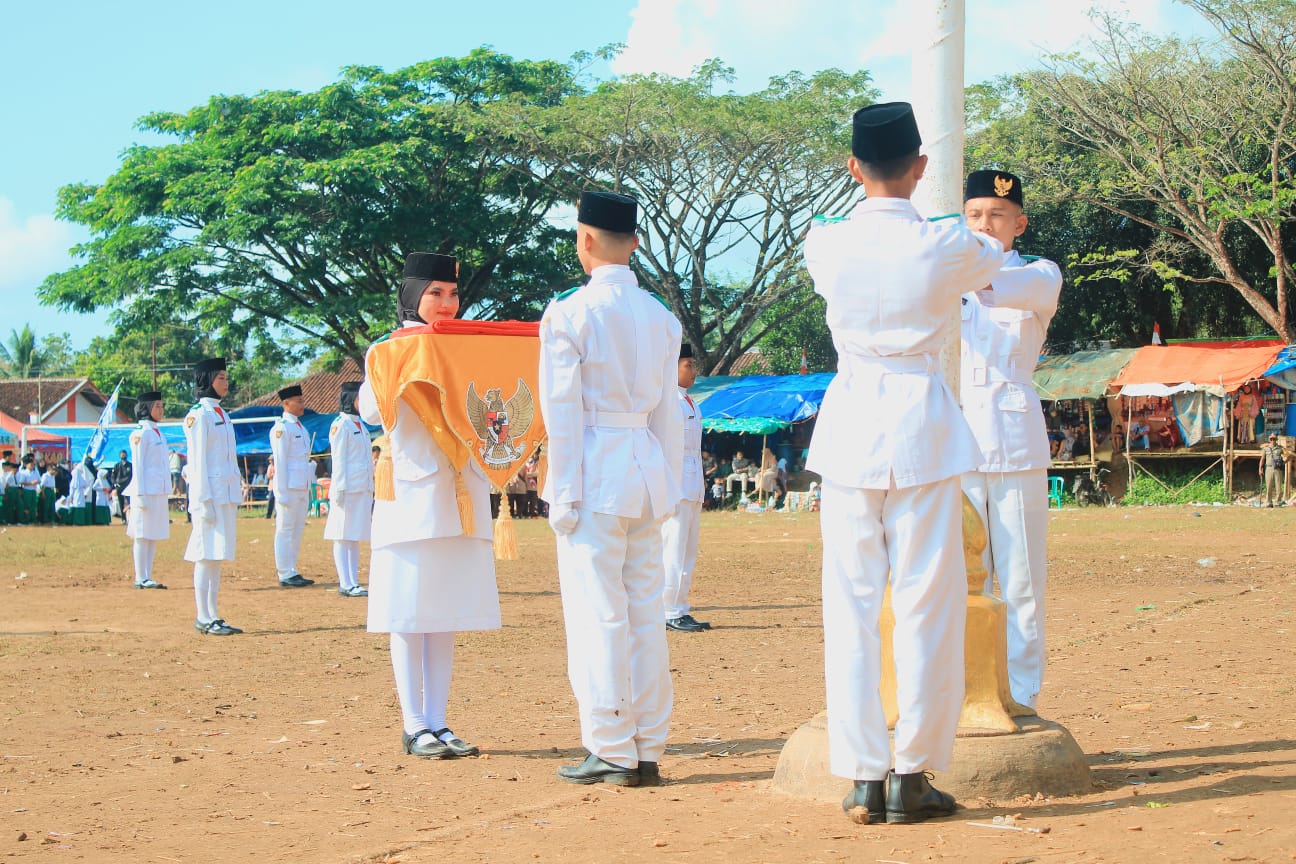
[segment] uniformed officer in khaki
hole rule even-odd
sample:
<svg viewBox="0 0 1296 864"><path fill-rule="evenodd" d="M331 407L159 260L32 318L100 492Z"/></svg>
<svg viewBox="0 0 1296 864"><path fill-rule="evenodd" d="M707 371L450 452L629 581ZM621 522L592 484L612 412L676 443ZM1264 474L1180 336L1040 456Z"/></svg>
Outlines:
<svg viewBox="0 0 1296 864"><path fill-rule="evenodd" d="M1004 269L986 286L961 298L961 393L964 412L983 456L976 470L962 476L962 487L986 526L988 543L983 553L989 581L996 582L1007 609L1008 672L1013 700L1034 709L1042 683L1045 661L1045 611L1048 468L1051 460L1042 406L1033 385L1033 373L1058 302L1062 281L1059 267L1049 260L1022 257L1012 246L1027 227L1021 179L1012 173L982 169L967 176L963 214L970 229L999 240L1007 251Z"/></svg>
<svg viewBox="0 0 1296 864"><path fill-rule="evenodd" d="M338 593L345 597L367 597L369 592L358 583L360 543L369 541L374 497L374 482L369 433L359 418L355 400L362 382L352 381L341 384L339 395L339 414L330 427L329 437L331 466L331 479L328 496L329 506L323 539L333 541L335 566L339 582Z"/></svg>
<svg viewBox="0 0 1296 864"><path fill-rule="evenodd" d="M222 562L234 560L238 506L242 499L242 480L237 461L235 435L230 417L219 402L230 391L225 359L211 358L198 363L195 368L196 390L199 400L186 415L184 423L188 461L188 491L192 528L184 559L194 563L194 586L197 611L195 629L206 635L228 636L244 632L219 617L218 602Z"/></svg>
<svg viewBox="0 0 1296 864"><path fill-rule="evenodd" d="M543 492L556 538L570 677L578 707L583 743L589 754L582 764L560 768L559 776L574 783L657 784L673 700L662 606L664 570L660 527L680 501L682 423L676 390L681 327L661 302L640 288L628 264L636 245L637 203L632 197L587 190L579 199L576 251L589 283L550 302L541 321L540 400L549 438L549 467Z"/></svg>
<svg viewBox="0 0 1296 864"><path fill-rule="evenodd" d="M311 447L310 435L299 419L305 410L301 386L291 385L277 391L283 406L283 415L275 420L270 433L270 444L276 470L271 484L275 499L276 519L274 545L277 576L281 587L305 587L314 584L314 580L303 577L298 570L298 558L309 506L310 489L315 477L314 466L310 459Z"/></svg>
<svg viewBox="0 0 1296 864"><path fill-rule="evenodd" d="M823 603L830 767L833 773L857 781L843 805L856 821L914 822L955 811L952 797L931 787L923 772L946 768L951 756L963 692L963 645L967 587L962 549L960 476L980 462L976 443L938 366L942 331L958 309L960 294L986 286L1004 262L1000 242L971 232L956 219L925 221L909 200L927 167L916 122L907 102L864 107L854 115L850 175L867 193L846 218L814 223L805 242L805 261L817 292L826 299L827 319L839 357L839 371L824 397L806 467L822 476ZM893 758L879 690L880 656L879 615L888 581L895 615L894 644L899 712Z"/></svg>
<svg viewBox="0 0 1296 864"><path fill-rule="evenodd" d="M127 524L127 535L131 537L135 572L134 587L138 589L166 589L165 585L152 578L157 543L169 538L169 499L170 485L167 442L158 425L163 413L162 393L150 390L137 396L135 414L140 426L130 434L130 459L133 465L132 477L124 492L131 500Z"/></svg>

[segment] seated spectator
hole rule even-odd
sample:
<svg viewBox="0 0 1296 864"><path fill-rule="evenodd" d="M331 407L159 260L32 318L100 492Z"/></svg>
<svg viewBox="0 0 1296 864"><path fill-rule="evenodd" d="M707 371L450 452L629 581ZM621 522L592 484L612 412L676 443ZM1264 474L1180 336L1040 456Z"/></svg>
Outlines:
<svg viewBox="0 0 1296 864"><path fill-rule="evenodd" d="M1057 455L1057 459L1061 461L1071 461L1074 457L1073 451L1076 439L1072 426L1065 426L1063 430L1064 437L1058 448Z"/></svg>
<svg viewBox="0 0 1296 864"><path fill-rule="evenodd" d="M1158 441L1161 447L1165 449L1174 449L1180 446L1181 442L1177 429L1173 423L1167 422L1157 432Z"/></svg>
<svg viewBox="0 0 1296 864"><path fill-rule="evenodd" d="M732 474L736 475L741 474L750 476L753 470L753 464L750 459L745 458L741 450L735 452L730 464Z"/></svg>
<svg viewBox="0 0 1296 864"><path fill-rule="evenodd" d="M1050 449L1050 459L1057 459L1059 450L1060 440L1050 437L1049 441Z"/></svg>
<svg viewBox="0 0 1296 864"><path fill-rule="evenodd" d="M1150 446L1149 436L1150 428L1146 423L1141 420L1136 420L1132 423L1131 430L1131 448L1135 449L1148 450Z"/></svg>
<svg viewBox="0 0 1296 864"><path fill-rule="evenodd" d="M709 481L718 475L719 466L714 454L709 451L703 451L702 456L702 461L703 475L705 480Z"/></svg>
<svg viewBox="0 0 1296 864"><path fill-rule="evenodd" d="M1075 439L1072 450L1073 458L1078 458L1090 455L1090 444L1087 426L1081 424L1074 427L1074 433Z"/></svg>

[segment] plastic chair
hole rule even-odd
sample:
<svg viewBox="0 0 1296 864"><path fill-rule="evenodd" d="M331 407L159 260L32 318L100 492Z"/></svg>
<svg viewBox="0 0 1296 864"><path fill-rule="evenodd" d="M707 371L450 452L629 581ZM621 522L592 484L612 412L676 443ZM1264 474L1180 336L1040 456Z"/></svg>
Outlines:
<svg viewBox="0 0 1296 864"><path fill-rule="evenodd" d="M1064 478L1058 476L1049 476L1048 506L1052 506L1055 502L1058 508L1063 507Z"/></svg>

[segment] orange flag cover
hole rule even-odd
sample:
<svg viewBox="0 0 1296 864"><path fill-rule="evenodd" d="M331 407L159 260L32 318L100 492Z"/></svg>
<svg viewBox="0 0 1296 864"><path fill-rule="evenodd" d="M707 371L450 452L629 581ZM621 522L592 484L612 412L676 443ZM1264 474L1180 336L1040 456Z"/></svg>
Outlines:
<svg viewBox="0 0 1296 864"><path fill-rule="evenodd" d="M546 434L538 400L539 324L534 322L488 322L452 320L393 332L390 339L375 344L367 355L366 374L376 398L386 431L396 424L398 399L412 408L459 473L472 457L497 489L503 489L540 445ZM462 479L457 477L457 489L463 489Z"/></svg>

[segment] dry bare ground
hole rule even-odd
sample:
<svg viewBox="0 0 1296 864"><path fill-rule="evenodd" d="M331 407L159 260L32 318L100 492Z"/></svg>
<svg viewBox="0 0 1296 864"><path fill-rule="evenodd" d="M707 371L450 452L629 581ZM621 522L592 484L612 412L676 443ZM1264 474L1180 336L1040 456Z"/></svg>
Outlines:
<svg viewBox="0 0 1296 864"><path fill-rule="evenodd" d="M824 701L815 514L706 514L694 601L714 632L670 635L676 704L663 788L576 787L556 780L555 768L581 755L573 699L567 682L552 538L543 521L519 522L522 560L499 565L505 628L459 637L450 723L462 736L483 746L481 758L429 762L400 754L399 716L384 637L363 630L364 601L339 598L320 519L310 522L302 569L320 584L296 591L276 587L270 521L241 520L239 561L226 566L220 614L248 632L228 639L195 634L189 569L180 559L188 527L180 520L157 557L166 592L131 590L129 542L120 528L7 528L0 546L0 858L51 861L513 862L517 861L896 862L1296 861L1296 680L1292 615L1296 509L1117 509L1055 512L1051 521L1050 662L1040 713L1067 726L1090 757L1096 784L1091 795L1023 801L969 801L955 818L911 826L855 826L834 807L792 799L769 788L781 745ZM970 826L1003 814L1020 814L1017 832Z"/></svg>

